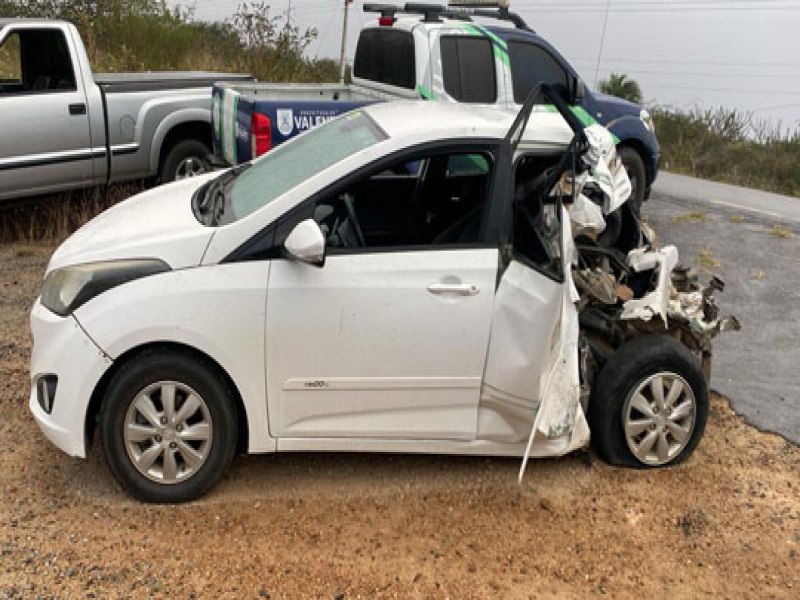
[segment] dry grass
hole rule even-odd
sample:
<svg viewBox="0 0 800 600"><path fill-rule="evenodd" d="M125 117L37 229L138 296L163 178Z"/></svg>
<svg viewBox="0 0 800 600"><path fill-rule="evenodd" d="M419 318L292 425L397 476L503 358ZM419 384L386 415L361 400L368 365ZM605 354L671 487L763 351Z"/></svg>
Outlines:
<svg viewBox="0 0 800 600"><path fill-rule="evenodd" d="M0 242L34 242L45 241L58 242L63 240L85 223L114 204L139 192L145 187L142 183L130 183L111 187L107 190L99 188L59 194L31 199L23 203L0 211ZM18 252L25 252L24 248Z"/></svg>
<svg viewBox="0 0 800 600"><path fill-rule="evenodd" d="M794 231L789 227L780 223L775 223L770 231L770 233L772 236L784 239L790 239L794 237Z"/></svg>
<svg viewBox="0 0 800 600"><path fill-rule="evenodd" d="M706 246L700 249L698 256L698 264L701 270L705 273L711 272L716 269L722 266L722 264L715 256L712 250Z"/></svg>
<svg viewBox="0 0 800 600"><path fill-rule="evenodd" d="M699 223L708 221L708 215L703 211L694 211L673 217L673 221L679 223Z"/></svg>
<svg viewBox="0 0 800 600"><path fill-rule="evenodd" d="M741 223L745 221L745 217L739 214L734 214L729 217L729 221L732 223Z"/></svg>

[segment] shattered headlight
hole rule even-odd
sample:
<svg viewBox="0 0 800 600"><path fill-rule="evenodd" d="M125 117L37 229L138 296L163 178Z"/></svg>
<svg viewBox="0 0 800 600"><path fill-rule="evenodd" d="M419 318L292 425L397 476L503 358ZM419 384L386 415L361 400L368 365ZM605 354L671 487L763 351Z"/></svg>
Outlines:
<svg viewBox="0 0 800 600"><path fill-rule="evenodd" d="M127 282L150 275L170 271L169 265L157 259L134 259L82 264L60 268L49 273L45 279L41 295L41 303L51 311L61 316L67 316L88 301L107 290Z"/></svg>
<svg viewBox="0 0 800 600"><path fill-rule="evenodd" d="M646 128L654 134L656 133L655 129L655 125L651 115L647 110L643 108L640 112L640 119Z"/></svg>

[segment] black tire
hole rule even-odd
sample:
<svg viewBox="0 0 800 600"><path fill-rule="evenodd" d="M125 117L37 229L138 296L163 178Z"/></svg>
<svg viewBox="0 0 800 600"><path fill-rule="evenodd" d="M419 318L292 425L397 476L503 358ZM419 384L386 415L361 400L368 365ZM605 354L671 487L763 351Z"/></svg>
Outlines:
<svg viewBox="0 0 800 600"><path fill-rule="evenodd" d="M647 468L669 466L682 462L695 450L703 434L707 420L709 405L707 383L699 361L687 348L674 339L663 335L648 334L639 336L622 346L603 368L594 386L588 412L593 445L604 460L612 464L640 468ZM629 404L639 387L658 374L671 374L674 381L680 381L689 386L694 401L693 424L684 446L677 443L670 451L669 459L664 462L648 463L634 455L625 433L624 422L628 416ZM663 414L660 425L651 425L640 433L640 440L661 427L666 432ZM676 409L689 399L688 392L675 405ZM643 414L644 419L636 423L648 421L647 417ZM658 430L653 432L653 436L659 436ZM670 381L668 377L663 377L664 382ZM633 408L635 415L640 412Z"/></svg>
<svg viewBox="0 0 800 600"><path fill-rule="evenodd" d="M105 454L111 472L126 491L142 502L175 503L188 501L201 497L213 487L227 470L234 456L237 445L237 417L232 391L214 365L177 351L152 350L136 355L122 366L112 379L103 400L100 418L100 433ZM192 422L209 420L208 447L203 446L206 442L187 442L199 447L198 454L205 453L205 458L194 471L184 459L181 450L163 450L151 469L156 470L161 459L162 475L166 475L166 453L171 452L176 457L185 478L176 477L174 483L160 482L145 474L134 464L130 448L140 449L156 445L152 439L137 444L125 439L126 424L130 423L131 415L141 418L132 406L143 391L164 384L178 383L178 391L174 393L174 414L178 414L189 396L183 391L189 389L196 393L205 409L198 409L184 427L177 425L170 431L161 431L158 441L174 449L184 442L174 430L188 432ZM163 425L167 410L156 392L149 396L151 403L158 409ZM144 426L156 430L147 421L140 421ZM177 443L167 443L174 438Z"/></svg>
<svg viewBox="0 0 800 600"><path fill-rule="evenodd" d="M210 153L209 147L204 143L195 139L187 139L178 142L170 148L162 160L159 172L159 179L161 183L167 183L209 172L211 168L207 159ZM190 162L196 166L190 173L184 169Z"/></svg>
<svg viewBox="0 0 800 600"><path fill-rule="evenodd" d="M618 153L631 181L632 187L632 191L628 202L634 212L638 217L641 213L641 209L644 202L647 188L646 171L643 160L639 153L633 148L626 146L622 146L618 148Z"/></svg>

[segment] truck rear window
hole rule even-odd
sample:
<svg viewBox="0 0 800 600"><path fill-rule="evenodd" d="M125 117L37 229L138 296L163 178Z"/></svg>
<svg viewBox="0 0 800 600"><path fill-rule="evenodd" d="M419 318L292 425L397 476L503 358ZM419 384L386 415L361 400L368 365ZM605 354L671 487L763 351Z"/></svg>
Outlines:
<svg viewBox="0 0 800 600"><path fill-rule="evenodd" d="M484 37L443 36L440 41L444 85L446 93L457 101L465 103L495 103L497 96L497 92L494 57L491 41Z"/></svg>
<svg viewBox="0 0 800 600"><path fill-rule="evenodd" d="M354 64L354 76L360 78L387 85L415 90L416 82L416 65L414 40L410 32L387 28L364 29L359 37Z"/></svg>

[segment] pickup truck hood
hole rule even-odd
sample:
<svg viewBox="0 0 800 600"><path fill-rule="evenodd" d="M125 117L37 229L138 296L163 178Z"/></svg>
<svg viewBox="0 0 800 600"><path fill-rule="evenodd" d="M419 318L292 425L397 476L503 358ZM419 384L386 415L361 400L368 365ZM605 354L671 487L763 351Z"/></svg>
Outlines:
<svg viewBox="0 0 800 600"><path fill-rule="evenodd" d="M48 266L47 272L66 266L92 262L134 258L159 258L175 269L199 265L215 229L199 224L193 213L191 203L193 193L207 181L219 175L214 173L158 187L135 196L120 203L105 211L83 226L64 242L54 253Z"/></svg>

